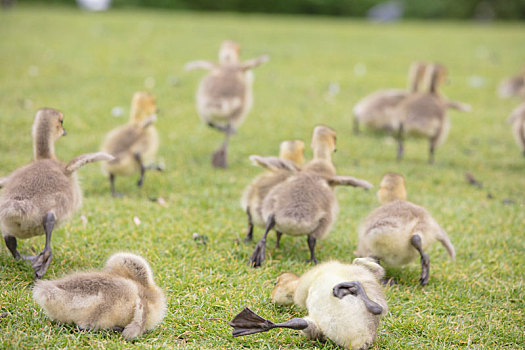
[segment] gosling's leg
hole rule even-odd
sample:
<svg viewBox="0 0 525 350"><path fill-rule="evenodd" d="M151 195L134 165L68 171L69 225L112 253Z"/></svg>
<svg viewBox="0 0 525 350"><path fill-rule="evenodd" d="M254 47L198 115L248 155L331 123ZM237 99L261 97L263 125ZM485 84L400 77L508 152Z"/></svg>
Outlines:
<svg viewBox="0 0 525 350"><path fill-rule="evenodd" d="M403 124L400 124L397 136L397 141L398 145L396 161L401 161L404 155L404 137Z"/></svg>
<svg viewBox="0 0 525 350"><path fill-rule="evenodd" d="M351 281L349 282L343 282L336 285L333 289L333 296L341 299L349 294L360 297L363 301L366 307L369 312L375 315L380 315L383 311L382 306L371 300L368 297L360 282L358 281Z"/></svg>
<svg viewBox="0 0 525 350"><path fill-rule="evenodd" d="M315 254L316 238L310 235L308 235L307 239L308 245L310 252L310 259L306 261L308 263L310 262L314 264L318 264L318 260L315 258Z"/></svg>
<svg viewBox="0 0 525 350"><path fill-rule="evenodd" d="M15 237L7 235L8 236L4 236L4 240L7 247L13 256L15 260L19 260L22 258L17 250L17 241Z"/></svg>
<svg viewBox="0 0 525 350"><path fill-rule="evenodd" d="M360 133L359 126L359 122L357 118L357 117L354 116L353 123L353 131L355 135L356 133L356 135Z"/></svg>
<svg viewBox="0 0 525 350"><path fill-rule="evenodd" d="M276 231L276 241L275 248L278 249L280 248L280 242L282 235L282 233L278 231Z"/></svg>
<svg viewBox="0 0 525 350"><path fill-rule="evenodd" d="M265 258L265 249L266 239L269 232L275 225L275 217L272 213L267 220L265 232L263 237L257 244L255 249L250 258L249 263L253 267L260 267Z"/></svg>
<svg viewBox="0 0 525 350"><path fill-rule="evenodd" d="M111 173L109 175L110 187L111 193L113 197L123 197L123 195L115 190L115 175Z"/></svg>
<svg viewBox="0 0 525 350"><path fill-rule="evenodd" d="M434 162L434 156L435 150L437 143L437 138L432 138L430 139L429 148L429 157L428 162L429 164L433 164Z"/></svg>
<svg viewBox="0 0 525 350"><path fill-rule="evenodd" d="M253 231L254 227L251 214L250 211L250 207L248 206L246 210L246 213L248 217L248 231L244 241L247 242L251 242L253 239Z"/></svg>
<svg viewBox="0 0 525 350"><path fill-rule="evenodd" d="M228 164L227 163L227 157L229 140L231 135L235 132L229 123L224 129L225 137L223 143L219 149L213 153L212 158L212 165L217 168L227 168Z"/></svg>
<svg viewBox="0 0 525 350"><path fill-rule="evenodd" d="M422 244L421 237L416 234L412 236L410 241L412 245L413 246L417 249L421 256L421 262L422 270L420 280L420 284L423 286L427 284L429 280L429 270L430 260L428 254L425 253L422 248Z"/></svg>
<svg viewBox="0 0 525 350"><path fill-rule="evenodd" d="M146 169L142 161L140 153L136 153L134 156L135 159L139 165L140 169L140 178L138 182L137 181L137 185L139 188L143 186L145 174L145 171Z"/></svg>
<svg viewBox="0 0 525 350"><path fill-rule="evenodd" d="M45 216L43 224L44 228L46 237L45 246L42 252L38 255L34 257L23 257L30 261L32 266L34 270L35 279L40 279L44 275L48 268L52 259L51 240L52 233L55 225L56 218L54 213L50 212Z"/></svg>

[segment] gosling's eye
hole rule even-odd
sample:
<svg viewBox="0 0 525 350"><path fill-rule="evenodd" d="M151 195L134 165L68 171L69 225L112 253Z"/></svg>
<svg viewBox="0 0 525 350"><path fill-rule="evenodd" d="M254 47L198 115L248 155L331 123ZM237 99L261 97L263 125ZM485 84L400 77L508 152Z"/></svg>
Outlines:
<svg viewBox="0 0 525 350"><path fill-rule="evenodd" d="M63 125L63 120L60 120L60 124Z"/></svg>

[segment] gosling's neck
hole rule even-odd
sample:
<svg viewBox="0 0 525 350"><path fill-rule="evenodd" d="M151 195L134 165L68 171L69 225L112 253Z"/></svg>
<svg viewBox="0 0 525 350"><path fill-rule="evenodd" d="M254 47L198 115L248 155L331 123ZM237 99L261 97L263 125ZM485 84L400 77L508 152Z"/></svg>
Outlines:
<svg viewBox="0 0 525 350"><path fill-rule="evenodd" d="M319 148L314 150L314 157L307 168L312 171L328 176L332 176L336 174L336 170L332 162L331 156L331 152L326 149Z"/></svg>
<svg viewBox="0 0 525 350"><path fill-rule="evenodd" d="M54 145L54 143L50 135L49 125L38 125L35 131L34 141L33 146L34 160L46 159L56 159Z"/></svg>

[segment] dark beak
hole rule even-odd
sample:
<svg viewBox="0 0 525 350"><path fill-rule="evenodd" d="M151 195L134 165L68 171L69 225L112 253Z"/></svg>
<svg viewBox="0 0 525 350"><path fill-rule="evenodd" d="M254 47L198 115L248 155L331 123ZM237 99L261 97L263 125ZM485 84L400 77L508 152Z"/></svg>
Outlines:
<svg viewBox="0 0 525 350"><path fill-rule="evenodd" d="M334 149L334 153L338 152L337 151L337 149Z"/></svg>

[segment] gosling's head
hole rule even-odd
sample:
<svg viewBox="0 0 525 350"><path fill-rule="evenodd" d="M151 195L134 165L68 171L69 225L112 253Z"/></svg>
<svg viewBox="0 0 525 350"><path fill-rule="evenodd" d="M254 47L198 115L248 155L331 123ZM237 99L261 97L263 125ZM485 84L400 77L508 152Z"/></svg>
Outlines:
<svg viewBox="0 0 525 350"><path fill-rule="evenodd" d="M425 76L425 73L427 69L427 64L424 62L416 61L411 64L409 71L409 77L410 75L409 84L409 89L413 91L414 92L418 91Z"/></svg>
<svg viewBox="0 0 525 350"><path fill-rule="evenodd" d="M289 160L293 162L297 165L303 164L304 160L304 142L300 140L292 140L288 141L284 141L280 143L280 150L279 157L285 159Z"/></svg>
<svg viewBox="0 0 525 350"><path fill-rule="evenodd" d="M239 62L240 54L240 46L237 42L230 40L226 40L222 42L219 52L219 62L222 64L234 64Z"/></svg>
<svg viewBox="0 0 525 350"><path fill-rule="evenodd" d="M379 279L383 278L385 275L385 270L375 259L368 257L364 258L358 258L354 259L353 264L360 265L365 267L369 270Z"/></svg>
<svg viewBox="0 0 525 350"><path fill-rule="evenodd" d="M33 125L32 131L32 135L34 139L41 138L41 137L54 142L62 136L66 135L66 132L63 126L63 115L60 111L50 108L42 108L37 111Z"/></svg>
<svg viewBox="0 0 525 350"><path fill-rule="evenodd" d="M289 272L285 272L278 276L273 290L271 294L271 298L273 302L279 305L289 305L293 304L294 296L297 286L299 279L299 277L293 273Z"/></svg>
<svg viewBox="0 0 525 350"><path fill-rule="evenodd" d="M131 279L145 286L153 286L154 284L153 275L150 267L146 260L139 256L131 253L121 252L113 255L107 261L104 271L108 273Z"/></svg>
<svg viewBox="0 0 525 350"><path fill-rule="evenodd" d="M319 125L314 128L312 139L311 146L315 154L326 154L328 155L336 151L336 132L331 128L327 126Z"/></svg>
<svg viewBox="0 0 525 350"><path fill-rule="evenodd" d="M391 201L398 200L406 200L406 196L407 196L404 177L402 175L395 173L388 173L384 175L384 176L380 184L380 187L377 194L379 201L383 204Z"/></svg>
<svg viewBox="0 0 525 350"><path fill-rule="evenodd" d="M139 123L158 112L155 97L147 92L136 92L133 96L132 100L131 111L131 121L135 123Z"/></svg>

